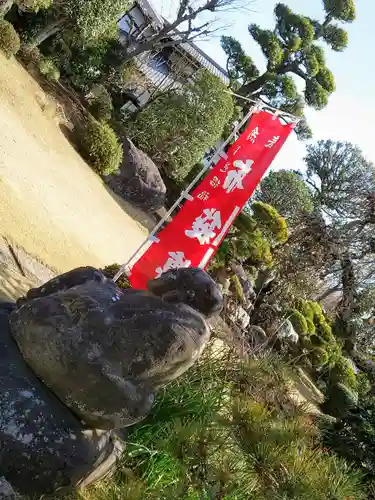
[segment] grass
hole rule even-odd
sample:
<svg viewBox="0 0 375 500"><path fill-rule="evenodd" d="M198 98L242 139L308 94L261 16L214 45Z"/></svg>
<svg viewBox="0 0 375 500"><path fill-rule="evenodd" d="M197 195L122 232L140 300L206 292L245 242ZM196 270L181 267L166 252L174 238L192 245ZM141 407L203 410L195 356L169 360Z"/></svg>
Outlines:
<svg viewBox="0 0 375 500"><path fill-rule="evenodd" d="M199 364L161 393L152 412L146 421L134 428L128 437L127 447L115 476L83 492L81 498L88 500L110 500L114 499L141 500L180 499L193 500L359 500L364 498L361 474L333 455L321 448L319 430L303 410L290 402L287 396L287 383L291 369L274 356L267 355L261 359L241 362L231 356L216 358L205 356Z"/></svg>

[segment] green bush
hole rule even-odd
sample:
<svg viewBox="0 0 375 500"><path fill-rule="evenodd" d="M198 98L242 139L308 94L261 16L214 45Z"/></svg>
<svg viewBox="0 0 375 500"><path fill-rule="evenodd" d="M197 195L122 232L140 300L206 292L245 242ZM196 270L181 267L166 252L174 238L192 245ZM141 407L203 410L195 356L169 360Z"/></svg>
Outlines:
<svg viewBox="0 0 375 500"><path fill-rule="evenodd" d="M308 331L308 326L305 318L300 312L295 309L292 309L287 312L286 316L291 322L295 330L298 334L306 334Z"/></svg>
<svg viewBox="0 0 375 500"><path fill-rule="evenodd" d="M319 317L323 315L323 313L321 305L317 302L312 301L308 301L309 306L312 310L315 316Z"/></svg>
<svg viewBox="0 0 375 500"><path fill-rule="evenodd" d="M60 76L60 72L56 65L55 64L52 58L46 57L42 57L39 62L39 69L42 74L49 80L55 82L59 80Z"/></svg>
<svg viewBox="0 0 375 500"><path fill-rule="evenodd" d="M32 63L39 66L42 57L40 51L37 47L33 47L29 45L26 44L21 46L21 48L19 52L19 57L20 55L21 59L28 63Z"/></svg>
<svg viewBox="0 0 375 500"><path fill-rule="evenodd" d="M192 168L216 142L220 138L225 125L232 115L233 109L233 99L227 92L226 86L215 76L204 70L199 70L193 82L177 90L172 90L159 97L137 114L135 120L126 122L127 135L160 166L164 168L177 182L182 182Z"/></svg>
<svg viewBox="0 0 375 500"><path fill-rule="evenodd" d="M322 411L326 413L335 417L341 417L345 415L358 404L358 395L348 387L341 383L337 383L329 386L327 391L325 400L321 407Z"/></svg>
<svg viewBox="0 0 375 500"><path fill-rule="evenodd" d="M261 229L266 230L270 238L274 240L278 243L284 243L288 240L288 235L287 224L285 220L277 211L274 207L265 203L259 202L254 202L251 206L253 212L253 216L256 221Z"/></svg>
<svg viewBox="0 0 375 500"><path fill-rule="evenodd" d="M324 348L320 347L317 346L312 349L309 354L309 357L313 367L319 367L323 366L328 363L328 358L329 360L328 354Z"/></svg>
<svg viewBox="0 0 375 500"><path fill-rule="evenodd" d="M115 263L107 266L101 270L106 277L110 279L113 279L116 274L120 269L121 266L119 264ZM120 288L126 289L131 288L131 285L129 280L125 274L124 274L116 281L116 285Z"/></svg>
<svg viewBox="0 0 375 500"><path fill-rule="evenodd" d="M357 380L355 372L352 365L349 360L342 356L340 356L333 367L331 369L329 375L329 380L331 385L334 385L338 383L341 383L353 390L357 390Z"/></svg>
<svg viewBox="0 0 375 500"><path fill-rule="evenodd" d="M113 105L111 97L107 90L102 86L99 93L96 97L91 100L90 105L90 109L89 107L91 113L97 120L101 120L106 121L110 120L112 115L113 109Z"/></svg>
<svg viewBox="0 0 375 500"><path fill-rule="evenodd" d="M11 23L8 22L0 18L0 50L2 50L7 58L9 58L13 56L19 51L20 47L20 41L19 37Z"/></svg>
<svg viewBox="0 0 375 500"><path fill-rule="evenodd" d="M314 320L314 316L315 314L314 309L311 304L312 304L312 302L301 299L296 300L295 308L307 319L308 319L313 322Z"/></svg>
<svg viewBox="0 0 375 500"><path fill-rule="evenodd" d="M319 335L327 342L335 342L334 336L333 335L331 326L327 323L325 319L323 321L319 322L319 323L316 328L318 335Z"/></svg>
<svg viewBox="0 0 375 500"><path fill-rule="evenodd" d="M115 172L118 168L122 160L123 154L122 147L113 129L108 124L91 119L87 122L86 126L80 135L80 148L83 156L87 160L97 173L101 175L109 175Z"/></svg>
<svg viewBox="0 0 375 500"><path fill-rule="evenodd" d="M305 317L306 322L307 326L307 333L310 335L314 335L316 330L315 326L313 322L309 317Z"/></svg>

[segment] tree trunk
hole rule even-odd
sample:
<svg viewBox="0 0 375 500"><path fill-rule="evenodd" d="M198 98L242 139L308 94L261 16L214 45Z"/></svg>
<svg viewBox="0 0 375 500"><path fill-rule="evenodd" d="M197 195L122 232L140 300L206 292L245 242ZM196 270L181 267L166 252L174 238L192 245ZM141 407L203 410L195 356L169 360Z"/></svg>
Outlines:
<svg viewBox="0 0 375 500"><path fill-rule="evenodd" d="M32 47L37 47L43 42L61 30L66 21L63 17L48 23L47 26L42 29L31 41L29 45Z"/></svg>
<svg viewBox="0 0 375 500"><path fill-rule="evenodd" d="M243 85L238 89L236 93L243 96L250 96L255 92L263 87L263 86L269 79L269 74L266 72L253 81L247 84Z"/></svg>
<svg viewBox="0 0 375 500"><path fill-rule="evenodd" d="M340 304L337 316L337 323L341 331L341 335L345 340L345 347L348 352L352 351L354 347L355 333L351 324L351 321L356 301L356 280L353 261L347 253L341 257L340 261L342 273L341 282L342 280L342 300Z"/></svg>
<svg viewBox="0 0 375 500"><path fill-rule="evenodd" d="M0 17L4 17L11 8L14 2L14 0L0 0Z"/></svg>

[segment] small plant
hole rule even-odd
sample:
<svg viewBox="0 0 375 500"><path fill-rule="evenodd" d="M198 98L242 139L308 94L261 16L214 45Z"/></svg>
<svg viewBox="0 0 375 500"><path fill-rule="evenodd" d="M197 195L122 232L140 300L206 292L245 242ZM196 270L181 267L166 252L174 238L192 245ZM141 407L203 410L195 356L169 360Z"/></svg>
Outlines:
<svg viewBox="0 0 375 500"><path fill-rule="evenodd" d="M329 381L332 386L338 383L341 383L353 390L357 390L357 380L355 372L353 367L351 363L346 357L340 356L331 370L329 374Z"/></svg>
<svg viewBox="0 0 375 500"><path fill-rule="evenodd" d="M308 331L308 326L306 320L306 319L300 312L295 309L292 309L287 312L287 317L291 322L295 330L299 335L302 334L302 335L307 333Z"/></svg>
<svg viewBox="0 0 375 500"><path fill-rule="evenodd" d="M314 335L316 330L315 326L313 322L309 317L305 317L306 322L307 326L307 333L310 335Z"/></svg>
<svg viewBox="0 0 375 500"><path fill-rule="evenodd" d="M277 211L274 207L268 204L261 202L254 202L251 206L253 213L254 218L262 229L266 229L270 234L270 236L274 239L276 243L284 243L288 240L288 235L287 224L285 220Z"/></svg>
<svg viewBox="0 0 375 500"><path fill-rule="evenodd" d="M19 53L20 58L27 63L32 63L39 66L42 57L40 51L37 47L33 47L29 45L22 45L20 50Z"/></svg>
<svg viewBox="0 0 375 500"><path fill-rule="evenodd" d="M120 269L121 266L119 264L115 263L107 266L101 270L104 275L109 279L113 279L116 274ZM116 285L120 288L122 288L126 289L131 288L131 285L129 280L125 274L124 274L116 281Z"/></svg>
<svg viewBox="0 0 375 500"><path fill-rule="evenodd" d="M113 129L107 124L103 122L99 122L90 118L81 134L80 139L80 146L82 154L98 174L103 175L109 175L115 172L118 168L123 156L123 150Z"/></svg>
<svg viewBox="0 0 375 500"><path fill-rule="evenodd" d="M42 57L39 62L39 69L42 74L50 81L55 82L59 80L60 76L60 72L59 70L52 59L48 57Z"/></svg>
<svg viewBox="0 0 375 500"><path fill-rule="evenodd" d="M19 51L20 47L20 41L19 37L11 23L8 22L0 18L0 49L4 52L6 57L9 58L15 55Z"/></svg>
<svg viewBox="0 0 375 500"><path fill-rule="evenodd" d="M317 346L312 349L309 354L310 360L312 364L313 367L320 367L326 364L327 364L328 360L329 359L328 354L324 348L323 347L319 347Z"/></svg>
<svg viewBox="0 0 375 500"><path fill-rule="evenodd" d="M105 87L101 86L100 91L91 101L90 106L90 112L97 120L101 120L106 121L110 120L112 115L113 109L113 105L111 97Z"/></svg>

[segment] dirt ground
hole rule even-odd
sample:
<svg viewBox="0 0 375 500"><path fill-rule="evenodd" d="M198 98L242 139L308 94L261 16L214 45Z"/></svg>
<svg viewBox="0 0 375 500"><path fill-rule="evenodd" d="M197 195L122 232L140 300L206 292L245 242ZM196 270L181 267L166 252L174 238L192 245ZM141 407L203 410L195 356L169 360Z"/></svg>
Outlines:
<svg viewBox="0 0 375 500"><path fill-rule="evenodd" d="M14 246L22 249L58 272L62 272L81 265L92 265L100 267L114 262L123 263L146 236L151 221L142 214L117 198L81 158L68 141L59 127L59 115L56 111L56 106L45 94L33 78L14 60L7 61L0 52L0 235Z"/></svg>

